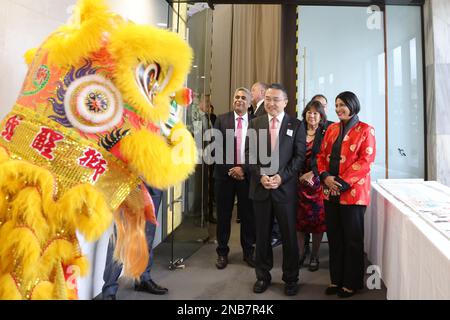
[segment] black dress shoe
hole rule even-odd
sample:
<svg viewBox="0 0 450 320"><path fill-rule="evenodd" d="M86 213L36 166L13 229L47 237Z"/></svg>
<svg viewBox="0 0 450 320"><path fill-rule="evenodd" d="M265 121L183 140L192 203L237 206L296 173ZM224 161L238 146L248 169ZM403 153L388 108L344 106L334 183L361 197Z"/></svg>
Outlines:
<svg viewBox="0 0 450 320"><path fill-rule="evenodd" d="M297 282L289 282L285 284L285 294L288 296L293 296L297 294L299 289L299 286Z"/></svg>
<svg viewBox="0 0 450 320"><path fill-rule="evenodd" d="M151 280L139 282L135 282L134 288L136 291L140 291L149 293L157 295L163 295L167 293L168 289L160 286L150 279Z"/></svg>
<svg viewBox="0 0 450 320"><path fill-rule="evenodd" d="M337 296L341 298L347 298L351 297L355 294L355 290L351 291L346 291L341 288L337 291Z"/></svg>
<svg viewBox="0 0 450 320"><path fill-rule="evenodd" d="M340 288L337 286L328 286L325 291L325 294L328 295L333 295L337 294Z"/></svg>
<svg viewBox="0 0 450 320"><path fill-rule="evenodd" d="M263 293L269 287L270 283L270 281L262 280L257 280L254 285L253 290L254 293Z"/></svg>
<svg viewBox="0 0 450 320"><path fill-rule="evenodd" d="M228 264L228 260L227 256L221 256L219 255L216 262L216 267L219 269L224 269L227 265Z"/></svg>
<svg viewBox="0 0 450 320"><path fill-rule="evenodd" d="M243 259L250 267L254 268L256 267L256 263L253 257L253 255L245 255Z"/></svg>
<svg viewBox="0 0 450 320"><path fill-rule="evenodd" d="M116 295L106 295L108 296L103 296L102 299L105 300L116 300Z"/></svg>

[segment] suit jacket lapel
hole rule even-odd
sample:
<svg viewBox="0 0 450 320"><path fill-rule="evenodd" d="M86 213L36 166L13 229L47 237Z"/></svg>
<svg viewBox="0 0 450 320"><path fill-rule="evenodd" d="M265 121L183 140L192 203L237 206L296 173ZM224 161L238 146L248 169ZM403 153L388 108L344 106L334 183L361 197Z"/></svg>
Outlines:
<svg viewBox="0 0 450 320"><path fill-rule="evenodd" d="M288 114L286 112L285 114L282 121L278 136L278 150L282 150L282 145L285 139L285 136L287 133L288 126L291 122L291 120Z"/></svg>
<svg viewBox="0 0 450 320"><path fill-rule="evenodd" d="M227 129L231 129L235 130L235 124L234 113L233 111L229 113L227 126L226 127Z"/></svg>
<svg viewBox="0 0 450 320"><path fill-rule="evenodd" d="M263 129L262 133L263 132L267 132L265 133L267 134L263 135L263 140L264 138L266 139L267 153L269 157L271 154L271 143L270 136L269 123L268 116L266 115L263 116L257 119L261 119L261 129ZM259 138L258 136L258 142L259 140L260 136ZM259 144L258 146L258 151L259 149ZM259 135L259 131L257 134Z"/></svg>
<svg viewBox="0 0 450 320"><path fill-rule="evenodd" d="M257 112L255 112L255 116L257 117L261 116L265 114L265 112L264 101L259 107L257 110Z"/></svg>

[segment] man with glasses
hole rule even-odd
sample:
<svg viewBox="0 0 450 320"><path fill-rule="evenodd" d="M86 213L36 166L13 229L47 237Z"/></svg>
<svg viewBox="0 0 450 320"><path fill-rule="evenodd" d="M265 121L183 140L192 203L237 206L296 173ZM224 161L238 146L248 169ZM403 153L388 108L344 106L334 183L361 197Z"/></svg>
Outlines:
<svg viewBox="0 0 450 320"><path fill-rule="evenodd" d="M248 196L249 192L249 175L244 169L245 143L247 134L247 129L249 122L252 118L248 113L251 96L249 89L241 87L235 91L233 103L233 111L227 113L217 117L214 127L218 131L214 134L220 134L224 143L215 149L215 157L216 161L214 170L215 190L217 209L217 241L218 245L216 250L218 255L216 266L219 269L223 269L227 266L229 249L228 244L231 231L231 222L235 196L237 196L237 212L241 219L240 230L240 237L244 260L249 266L254 267L254 258L253 258L255 239L255 228L252 204ZM229 150L234 150L234 152L229 152Z"/></svg>
<svg viewBox="0 0 450 320"><path fill-rule="evenodd" d="M288 102L286 90L280 84L272 84L265 93L265 99L264 103L267 115L255 118L250 122L248 143L246 147L246 158L249 162L248 167L251 173L250 188L250 197L253 201L256 229L256 274L257 280L253 288L254 293L263 293L271 283L270 271L273 266L273 253L271 243L271 233L274 217L276 217L281 231L283 248L282 278L285 283L285 294L289 296L298 294L299 256L296 231L297 185L297 178L304 162L306 150L304 133L299 129L301 122L285 113L284 109Z"/></svg>

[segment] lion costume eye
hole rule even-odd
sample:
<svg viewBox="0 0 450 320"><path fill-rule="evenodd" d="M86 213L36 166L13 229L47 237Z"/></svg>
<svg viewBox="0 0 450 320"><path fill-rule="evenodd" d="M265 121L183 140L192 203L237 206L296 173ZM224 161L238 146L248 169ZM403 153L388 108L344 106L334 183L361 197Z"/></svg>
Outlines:
<svg viewBox="0 0 450 320"><path fill-rule="evenodd" d="M162 91L166 86L172 74L173 68L172 66L169 66L167 72L164 73L161 67L158 63L152 63L147 65L141 61L136 68L135 77L142 94L146 97L149 102L153 105L153 98L157 93Z"/></svg>
<svg viewBox="0 0 450 320"><path fill-rule="evenodd" d="M148 98L151 103L154 95L158 92L159 87L158 78L161 72L161 68L159 64L153 63L148 66L141 62L136 69L136 80L143 94Z"/></svg>

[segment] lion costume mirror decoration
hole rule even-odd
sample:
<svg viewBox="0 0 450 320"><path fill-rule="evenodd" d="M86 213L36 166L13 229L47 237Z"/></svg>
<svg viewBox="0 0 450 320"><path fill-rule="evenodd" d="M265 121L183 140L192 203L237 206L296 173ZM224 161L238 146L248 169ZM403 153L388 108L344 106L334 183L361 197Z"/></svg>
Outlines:
<svg viewBox="0 0 450 320"><path fill-rule="evenodd" d="M64 25L49 36L39 48L30 50L25 56L29 69L17 101L0 126L0 299L66 299L77 298L76 290L67 285L71 267L77 267L82 277L88 270L88 262L81 252L76 234L78 230L88 241L95 241L104 233L114 219L118 232L115 257L123 262L125 275L137 278L147 265L148 259L144 230L145 220L156 222L151 199L142 182L157 188L163 189L185 180L194 168L197 154L193 137L178 119L178 104L190 104L190 93L182 85L190 69L192 54L190 47L177 35L168 31L132 23L109 11L104 2L97 0L81 0L69 24Z"/></svg>

